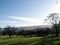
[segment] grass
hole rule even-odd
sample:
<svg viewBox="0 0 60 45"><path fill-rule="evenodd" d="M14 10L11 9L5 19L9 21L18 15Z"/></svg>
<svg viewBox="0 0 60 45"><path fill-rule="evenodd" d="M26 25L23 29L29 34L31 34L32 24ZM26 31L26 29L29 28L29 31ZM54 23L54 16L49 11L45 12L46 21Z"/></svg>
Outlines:
<svg viewBox="0 0 60 45"><path fill-rule="evenodd" d="M49 36L45 37L20 37L22 36L18 37L14 36L12 38L8 38L8 36L0 36L0 45L60 45L60 37L47 37Z"/></svg>

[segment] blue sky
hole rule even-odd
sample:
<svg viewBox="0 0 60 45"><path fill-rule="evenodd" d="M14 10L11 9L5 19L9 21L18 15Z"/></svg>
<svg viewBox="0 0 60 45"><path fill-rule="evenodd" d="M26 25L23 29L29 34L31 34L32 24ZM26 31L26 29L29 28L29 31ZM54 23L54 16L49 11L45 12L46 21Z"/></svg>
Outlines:
<svg viewBox="0 0 60 45"><path fill-rule="evenodd" d="M40 25L46 24L47 23L43 23L43 21L48 14L52 13L52 8L54 7L56 0L0 0L0 27L4 27L9 25L12 26L27 26Z"/></svg>

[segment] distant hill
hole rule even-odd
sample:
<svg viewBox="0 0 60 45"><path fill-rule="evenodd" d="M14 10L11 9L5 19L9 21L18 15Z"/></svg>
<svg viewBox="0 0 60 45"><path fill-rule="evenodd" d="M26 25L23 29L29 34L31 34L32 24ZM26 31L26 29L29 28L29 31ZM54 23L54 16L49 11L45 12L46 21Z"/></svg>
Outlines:
<svg viewBox="0 0 60 45"><path fill-rule="evenodd" d="M51 28L53 26L49 25L41 25L37 26L32 26L22 27L18 27L18 29L30 30L38 28Z"/></svg>

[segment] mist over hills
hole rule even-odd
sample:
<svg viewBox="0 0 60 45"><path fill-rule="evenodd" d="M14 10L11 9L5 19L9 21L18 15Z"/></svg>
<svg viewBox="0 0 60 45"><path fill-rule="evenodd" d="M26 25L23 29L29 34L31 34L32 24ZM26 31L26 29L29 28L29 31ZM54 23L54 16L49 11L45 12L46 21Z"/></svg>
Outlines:
<svg viewBox="0 0 60 45"><path fill-rule="evenodd" d="M51 28L53 26L51 25L39 25L35 26L30 26L22 27L18 27L18 29L30 30L38 28Z"/></svg>

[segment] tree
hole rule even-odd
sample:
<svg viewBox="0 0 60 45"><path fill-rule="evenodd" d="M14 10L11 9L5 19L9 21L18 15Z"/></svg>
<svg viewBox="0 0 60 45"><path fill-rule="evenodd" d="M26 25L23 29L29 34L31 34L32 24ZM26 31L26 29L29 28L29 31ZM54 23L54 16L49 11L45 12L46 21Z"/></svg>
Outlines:
<svg viewBox="0 0 60 45"><path fill-rule="evenodd" d="M58 32L59 32L58 28L58 24L60 20L58 19L60 19L59 14L60 13L54 13L50 14L47 18L47 19L44 20L47 21L53 25L55 29L56 33L57 38L59 36Z"/></svg>
<svg viewBox="0 0 60 45"><path fill-rule="evenodd" d="M11 35L16 35L17 29L18 28L12 27L11 28Z"/></svg>
<svg viewBox="0 0 60 45"><path fill-rule="evenodd" d="M11 27L10 26L6 26L8 27L4 28L4 30L9 36L10 39L11 37Z"/></svg>
<svg viewBox="0 0 60 45"><path fill-rule="evenodd" d="M2 35L2 28L0 28L0 35Z"/></svg>
<svg viewBox="0 0 60 45"><path fill-rule="evenodd" d="M32 37L33 33L33 31L32 30L29 30L25 31L25 34L30 37Z"/></svg>
<svg viewBox="0 0 60 45"><path fill-rule="evenodd" d="M17 36L22 35L20 36L25 36L25 30L22 28L21 28L17 30Z"/></svg>

